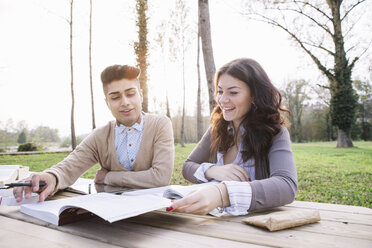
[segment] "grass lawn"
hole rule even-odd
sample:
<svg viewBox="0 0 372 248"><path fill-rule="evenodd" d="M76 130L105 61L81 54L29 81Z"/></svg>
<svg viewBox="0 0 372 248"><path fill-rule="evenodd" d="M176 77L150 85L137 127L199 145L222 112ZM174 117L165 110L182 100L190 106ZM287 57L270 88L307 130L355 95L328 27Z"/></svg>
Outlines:
<svg viewBox="0 0 372 248"><path fill-rule="evenodd" d="M335 142L319 142L313 143L292 144L292 147L297 167L298 175L299 188L297 196L297 200L362 206L372 208L372 142L354 142L354 148L337 149ZM24 155L6 155L0 156L0 164L19 164L29 166L31 171L41 171L46 168L57 163L67 156L69 153L44 153L46 154ZM196 144L188 144L184 147L176 146L175 167L172 177L171 184L189 184L182 176L181 168L184 161ZM86 178L94 178L95 172L100 166L96 165L82 176Z"/></svg>

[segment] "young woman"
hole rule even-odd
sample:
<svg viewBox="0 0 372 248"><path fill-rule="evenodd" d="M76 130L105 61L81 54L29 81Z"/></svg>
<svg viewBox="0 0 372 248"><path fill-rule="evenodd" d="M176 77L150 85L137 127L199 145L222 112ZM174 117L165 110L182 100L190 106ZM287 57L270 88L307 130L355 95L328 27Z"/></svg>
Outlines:
<svg viewBox="0 0 372 248"><path fill-rule="evenodd" d="M290 112L281 108L281 94L273 85L262 67L252 59L243 58L231 61L222 67L216 74L216 92L215 97L217 104L211 116L211 126L183 165L183 176L188 180L194 183L201 183L211 181L222 182L203 187L184 198L175 202L166 210L198 214L205 214L216 208L234 215L245 215L248 211L279 206L291 203L295 198L297 190L297 175L296 168L284 119L280 111Z"/></svg>

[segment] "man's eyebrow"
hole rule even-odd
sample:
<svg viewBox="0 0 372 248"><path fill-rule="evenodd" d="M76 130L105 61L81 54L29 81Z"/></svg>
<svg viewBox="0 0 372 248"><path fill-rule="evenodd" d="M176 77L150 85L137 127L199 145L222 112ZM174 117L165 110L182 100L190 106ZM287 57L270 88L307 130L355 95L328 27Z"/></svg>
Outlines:
<svg viewBox="0 0 372 248"><path fill-rule="evenodd" d="M109 92L108 95L116 94L120 94L120 92L118 91L112 91L114 92ZM136 89L136 87L133 87L129 88L123 91L125 92L135 89Z"/></svg>

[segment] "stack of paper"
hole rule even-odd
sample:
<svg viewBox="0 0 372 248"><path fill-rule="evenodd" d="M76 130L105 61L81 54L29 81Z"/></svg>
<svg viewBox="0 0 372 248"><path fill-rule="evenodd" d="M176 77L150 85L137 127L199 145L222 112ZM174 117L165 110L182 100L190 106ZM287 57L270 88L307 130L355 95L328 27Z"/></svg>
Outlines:
<svg viewBox="0 0 372 248"><path fill-rule="evenodd" d="M5 185L5 184L14 182L18 180L20 180L28 176L29 172L29 168L24 166L18 165L0 165L0 187Z"/></svg>

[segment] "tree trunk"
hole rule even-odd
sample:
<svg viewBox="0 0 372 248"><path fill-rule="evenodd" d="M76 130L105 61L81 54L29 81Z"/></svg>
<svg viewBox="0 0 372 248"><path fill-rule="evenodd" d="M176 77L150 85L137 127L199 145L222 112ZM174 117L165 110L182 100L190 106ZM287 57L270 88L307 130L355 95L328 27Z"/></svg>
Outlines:
<svg viewBox="0 0 372 248"><path fill-rule="evenodd" d="M215 106L214 95L214 78L216 70L214 61L212 44L211 35L210 21L209 12L209 7L208 0L199 0L199 16L200 34L202 42L202 48L203 52L204 64L206 74L208 90L209 98L209 103L210 112L211 114Z"/></svg>
<svg viewBox="0 0 372 248"><path fill-rule="evenodd" d="M198 80L197 99L197 141L200 141L202 137L203 133L203 128L202 115L201 110L202 112L201 103L201 87L200 68L200 22L198 26L197 41L197 70Z"/></svg>
<svg viewBox="0 0 372 248"><path fill-rule="evenodd" d="M90 0L90 18L89 37L89 59L90 77L90 82L91 100L92 118L92 128L95 129L96 127L95 121L94 102L94 98L92 82L92 61L91 54L92 36L92 0Z"/></svg>
<svg viewBox="0 0 372 248"><path fill-rule="evenodd" d="M338 135L337 144L337 148L344 148L353 147L353 144L351 139L350 130L344 130L338 129Z"/></svg>
<svg viewBox="0 0 372 248"><path fill-rule="evenodd" d="M181 130L180 143L181 147L184 147L185 139L185 84L184 67L184 44L182 40L182 72L183 90L183 104L182 115Z"/></svg>
<svg viewBox="0 0 372 248"><path fill-rule="evenodd" d="M352 65L349 65L344 46L344 37L343 37L340 13L340 6L342 1L336 0L328 0L327 2L331 10L333 16L332 20L334 31L334 36L333 36L335 47L334 64L335 62L334 71L334 79L330 80L331 98L331 111L332 123L338 127L338 132L337 147L353 147L350 132L351 127L354 121L354 117L356 108L356 99L353 92L351 76L352 70Z"/></svg>
<svg viewBox="0 0 372 248"><path fill-rule="evenodd" d="M166 116L170 119L171 119L170 110L169 106L168 93L166 93Z"/></svg>
<svg viewBox="0 0 372 248"><path fill-rule="evenodd" d="M135 43L135 52L137 56L137 64L141 71L139 78L140 86L142 90L143 94L143 99L142 108L144 112L148 112L148 98L147 73L148 61L147 63L148 47L147 34L148 32L147 27L147 23L148 19L146 16L146 12L148 8L147 0L137 0L136 10L138 15L136 24L138 28L138 42Z"/></svg>
<svg viewBox="0 0 372 248"><path fill-rule="evenodd" d="M71 94L72 98L71 113L71 140L72 150L74 150L75 149L77 145L75 132L74 119L74 97L73 78L73 52L72 46L73 34L73 0L71 0L70 5L70 23L69 21L70 27L70 61L71 81Z"/></svg>

